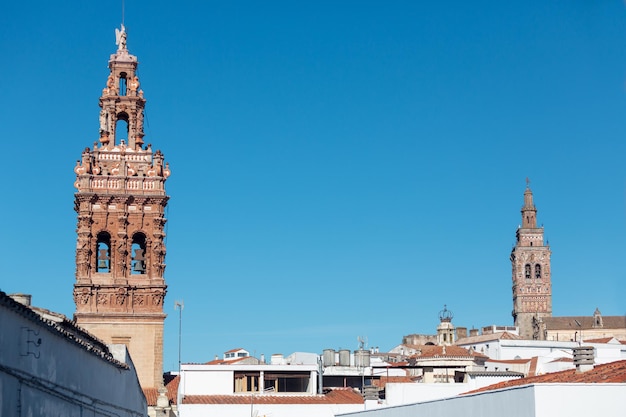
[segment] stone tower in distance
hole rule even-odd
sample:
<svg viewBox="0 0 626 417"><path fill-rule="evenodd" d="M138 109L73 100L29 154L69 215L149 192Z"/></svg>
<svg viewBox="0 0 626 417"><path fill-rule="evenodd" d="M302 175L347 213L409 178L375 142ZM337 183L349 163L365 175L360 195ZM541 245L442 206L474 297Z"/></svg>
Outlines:
<svg viewBox="0 0 626 417"><path fill-rule="evenodd" d="M551 253L549 246L544 243L544 228L537 226L537 210L533 201L533 195L527 179L527 187L524 193L524 204L521 210L522 222L516 233L516 242L510 257L512 265L513 316L515 325L519 327L521 336L527 339L545 340L541 330L542 317L552 317L551 282L550 257Z"/></svg>
<svg viewBox="0 0 626 417"><path fill-rule="evenodd" d="M76 176L75 208L77 215L76 281L74 287L75 319L78 324L107 343L124 343L128 348L143 388L160 388L163 384L163 332L165 316L163 306L167 287L164 278L166 248L164 242L165 210L168 199L165 190L165 181L171 173L160 151L153 152L150 145L144 146L143 118L145 102L137 74L137 58L129 53L126 43L126 33L122 24L122 29L116 31L118 50L110 56L109 65L110 72L100 98L99 140L84 150L74 169Z"/></svg>

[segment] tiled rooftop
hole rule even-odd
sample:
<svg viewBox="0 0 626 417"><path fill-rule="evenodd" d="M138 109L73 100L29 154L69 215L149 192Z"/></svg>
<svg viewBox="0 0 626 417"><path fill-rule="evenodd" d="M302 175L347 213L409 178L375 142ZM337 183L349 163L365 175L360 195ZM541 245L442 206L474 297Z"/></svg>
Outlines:
<svg viewBox="0 0 626 417"><path fill-rule="evenodd" d="M178 386L181 378L177 375L166 374L164 377L164 384L167 391L167 396L171 404L177 404L177 396ZM157 388L145 388L143 389L147 402L147 406L156 406L159 393Z"/></svg>
<svg viewBox="0 0 626 417"><path fill-rule="evenodd" d="M467 349L457 346L446 346L424 345L407 345L407 346L420 352L409 357L414 358L444 357L485 357L487 356L475 352L471 352Z"/></svg>
<svg viewBox="0 0 626 417"><path fill-rule="evenodd" d="M517 386L546 383L626 383L626 360L597 365L591 370L584 372L578 372L574 369L567 370L535 376L531 376L524 378L506 381L471 391L465 394L489 391Z"/></svg>
<svg viewBox="0 0 626 417"><path fill-rule="evenodd" d="M522 337L505 331L506 332L501 332L485 334L475 336L471 336L458 339L455 343L458 345L461 344L479 343L481 342L499 340L519 340L523 339Z"/></svg>
<svg viewBox="0 0 626 417"><path fill-rule="evenodd" d="M488 359L488 362L493 363L512 364L523 364L527 363L532 360L530 359L514 359L502 360L492 359Z"/></svg>
<svg viewBox="0 0 626 417"><path fill-rule="evenodd" d="M252 395L244 394L222 395L195 395L185 396L182 400L182 404L210 404L214 405L225 404L283 404L287 405L308 404L363 404L364 400L360 393L351 388L334 388L325 394L318 395L271 394Z"/></svg>
<svg viewBox="0 0 626 417"><path fill-rule="evenodd" d="M621 329L626 328L626 316L602 316L602 327L594 327L595 322L593 316L574 316L552 317L544 317L543 320L548 330L567 329L572 329L581 330L598 328L605 329Z"/></svg>
<svg viewBox="0 0 626 417"><path fill-rule="evenodd" d="M229 365L238 363L243 361L256 359L255 358L248 356L247 357L243 357L226 359L215 359L211 361L204 363L207 365Z"/></svg>
<svg viewBox="0 0 626 417"><path fill-rule="evenodd" d="M614 339L613 337L605 337L603 338L589 339L585 339L584 342L587 343L597 343L599 344L604 343L608 343Z"/></svg>

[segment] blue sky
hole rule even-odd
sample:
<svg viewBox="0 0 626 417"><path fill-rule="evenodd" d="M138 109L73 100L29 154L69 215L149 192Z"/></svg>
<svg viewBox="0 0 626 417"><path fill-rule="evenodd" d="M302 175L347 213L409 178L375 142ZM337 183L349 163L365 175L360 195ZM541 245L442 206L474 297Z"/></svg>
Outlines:
<svg viewBox="0 0 626 417"><path fill-rule="evenodd" d="M173 171L166 187L171 198L168 210L165 369L178 367L178 317L173 301L183 299L182 362L204 362L229 349L242 346L257 355L357 347L357 335L383 350L396 346L407 333L434 333L440 310L447 304L458 326L512 324L510 251L515 240L526 177L530 177L541 222L552 249L553 307L554 315L591 315L597 306L606 315L625 315L626 204L626 7L622 1L485 2L349 1L283 2L126 1L125 12L129 51L139 57L141 85L147 99L145 141L162 150ZM73 204L74 161L98 138L98 98L106 80L108 56L115 51L114 29L121 23L121 2L27 1L4 4L0 20L1 135L3 152L3 203L0 207L0 290L33 294L33 304L72 316L76 220Z"/></svg>

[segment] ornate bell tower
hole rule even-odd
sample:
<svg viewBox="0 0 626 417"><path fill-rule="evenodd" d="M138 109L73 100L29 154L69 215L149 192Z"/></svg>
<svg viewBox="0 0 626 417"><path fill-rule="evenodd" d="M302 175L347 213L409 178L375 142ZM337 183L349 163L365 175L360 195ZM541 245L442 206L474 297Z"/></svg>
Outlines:
<svg viewBox="0 0 626 417"><path fill-rule="evenodd" d="M150 145L144 146L143 115L145 102L137 74L137 58L127 51L125 30L123 24L121 30L116 30L118 50L110 56L108 77L99 102L101 109L99 139L91 149L85 149L75 167L76 179L75 209L78 214L76 261L76 281L74 287L75 319L78 324L107 343L125 343L128 348L143 388L162 387L163 342L164 314L163 303L167 287L164 278L166 248L164 242L165 209L169 198L165 191L165 181L171 173L160 151L153 152Z"/></svg>
<svg viewBox="0 0 626 417"><path fill-rule="evenodd" d="M544 244L544 227L537 227L537 210L533 201L533 195L527 179L527 187L524 193L524 204L521 210L522 224L518 229L516 235L517 240L510 257L512 264L513 317L515 325L519 327L521 336L527 339L544 340L545 336L542 328L542 317L552 317L551 282L550 260L551 252L549 246Z"/></svg>

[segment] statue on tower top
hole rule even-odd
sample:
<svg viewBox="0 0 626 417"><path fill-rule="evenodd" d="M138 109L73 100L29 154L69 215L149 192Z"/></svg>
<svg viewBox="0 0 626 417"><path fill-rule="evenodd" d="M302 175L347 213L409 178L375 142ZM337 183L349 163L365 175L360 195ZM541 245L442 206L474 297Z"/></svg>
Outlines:
<svg viewBox="0 0 626 417"><path fill-rule="evenodd" d="M116 39L116 45L118 45L118 50L124 50L127 48L126 45L126 40L127 36L124 25L122 23L121 25L121 29L115 29Z"/></svg>

